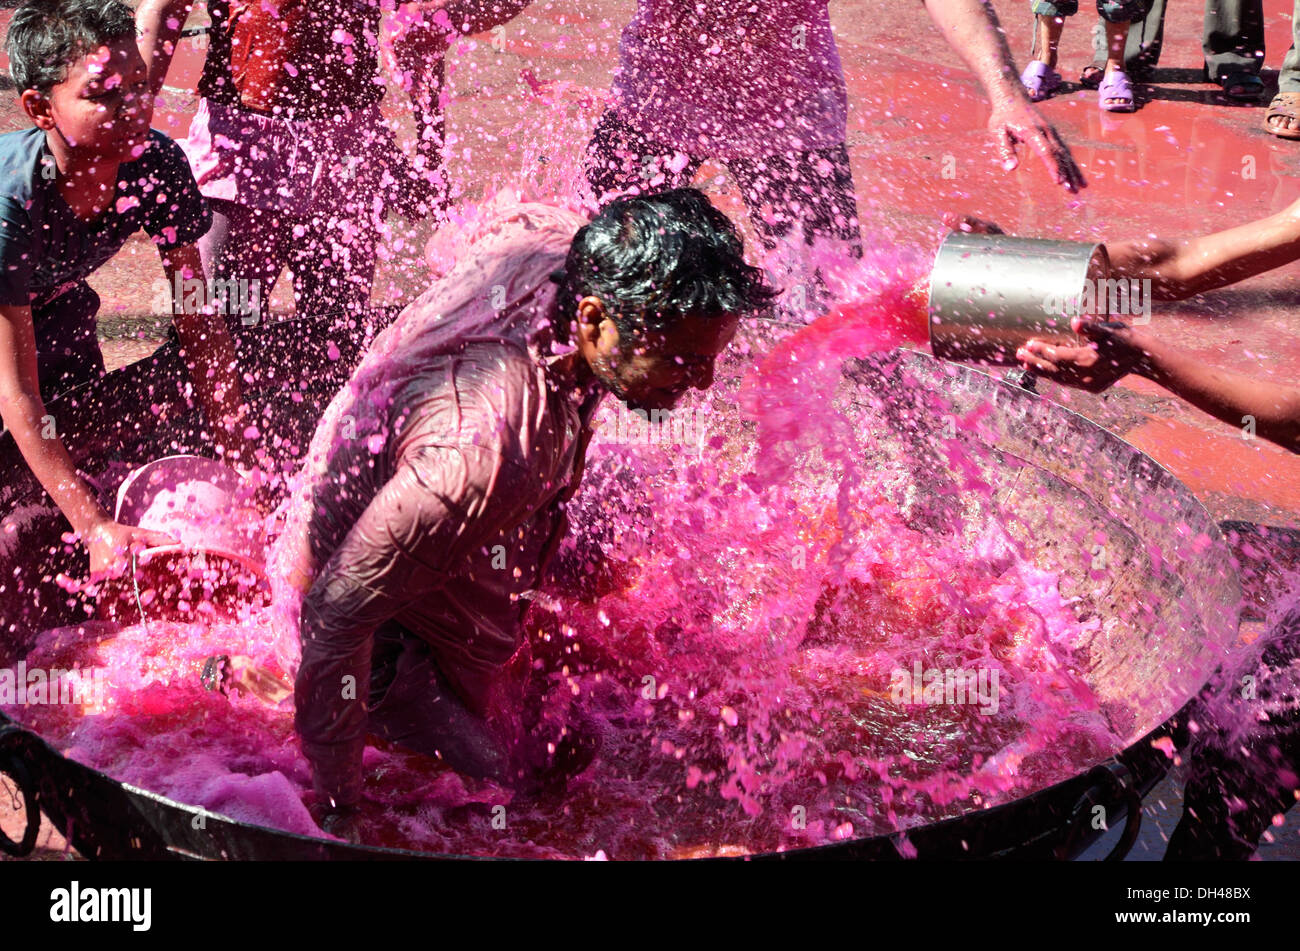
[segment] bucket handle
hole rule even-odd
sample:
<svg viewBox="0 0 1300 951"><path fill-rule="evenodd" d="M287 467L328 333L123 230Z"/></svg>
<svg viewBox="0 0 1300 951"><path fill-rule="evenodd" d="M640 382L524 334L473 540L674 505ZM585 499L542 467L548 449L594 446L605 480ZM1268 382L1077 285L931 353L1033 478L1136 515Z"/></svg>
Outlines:
<svg viewBox="0 0 1300 951"><path fill-rule="evenodd" d="M26 733L13 723L0 723L0 772L13 780L23 797L26 823L22 839L16 842L0 829L0 850L14 857L26 857L34 851L40 824L40 812L37 788L24 760L19 752L19 745Z"/></svg>
<svg viewBox="0 0 1300 951"><path fill-rule="evenodd" d="M1079 798L1071 811L1069 828L1065 841L1056 849L1056 858L1066 861L1074 851L1092 817L1092 809L1103 802L1109 789L1117 790L1123 796L1125 804L1125 825L1120 839L1102 861L1120 861L1127 855L1138 837L1141 825L1141 799L1130 772L1122 763L1113 760L1097 766L1088 774L1093 783Z"/></svg>

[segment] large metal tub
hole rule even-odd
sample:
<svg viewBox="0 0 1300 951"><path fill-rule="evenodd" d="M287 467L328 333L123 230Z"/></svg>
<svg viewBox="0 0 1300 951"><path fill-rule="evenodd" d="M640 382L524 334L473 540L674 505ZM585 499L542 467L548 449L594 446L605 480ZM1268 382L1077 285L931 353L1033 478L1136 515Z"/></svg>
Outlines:
<svg viewBox="0 0 1300 951"><path fill-rule="evenodd" d="M1170 759L1152 742L1179 734L1187 708L1236 640L1240 585L1228 547L1204 508L1168 471L1117 437L1055 403L977 370L914 353L896 352L888 357L848 363L836 401L881 435L880 465L905 513L930 529L973 536L998 507L1019 513L1007 527L1043 564L1062 571L1064 595L1080 597L1080 611L1116 620L1088 646L1087 674L1124 746L1075 777L1013 802L906 830L907 840L920 858L1074 858L1102 834L1091 822L1097 804L1113 819L1125 815L1125 831L1113 855L1123 855L1137 835L1141 798L1164 776ZM372 859L397 858L446 859L452 856L351 846L244 824L134 788L62 757L41 738L0 716L0 769L21 785L30 810L38 805L83 855L105 858ZM119 426L77 456L92 463L123 453L186 449L169 438L176 426L134 428L138 414L119 394L138 394L151 371L132 368L79 401L120 407ZM283 432L306 433L355 353L334 364L334 374L313 380L314 398L300 404L278 398L270 386L262 401ZM899 859L901 833L760 857ZM949 437L964 449L993 490L991 495L957 488L944 453ZM22 464L8 442L0 445L0 484L6 488L5 508L35 497L21 489ZM304 343L289 338L258 344L248 352L265 368L285 366ZM23 643L0 641L0 665L11 665L24 653ZM1101 556L1110 569L1104 582L1089 581L1099 550L1096 531L1105 536ZM991 408L977 428L962 421L986 402ZM35 839L35 824L26 843L0 845L19 853Z"/></svg>

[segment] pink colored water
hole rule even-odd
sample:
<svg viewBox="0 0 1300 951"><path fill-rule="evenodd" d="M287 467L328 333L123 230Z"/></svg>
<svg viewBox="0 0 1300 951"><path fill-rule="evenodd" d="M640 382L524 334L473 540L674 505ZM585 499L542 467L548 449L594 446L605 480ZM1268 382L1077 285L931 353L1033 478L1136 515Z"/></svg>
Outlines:
<svg viewBox="0 0 1300 951"><path fill-rule="evenodd" d="M1035 568L994 523L974 546L960 547L906 525L866 459L872 433L836 409L832 397L842 359L890 347L905 339L919 272L909 261L872 255L845 279L855 301L778 344L747 372L680 409L705 419L708 437L696 456L670 445L595 444L552 582L527 616L533 668L526 703L541 730L568 731L599 747L592 764L562 784L525 798L497 785L463 779L437 762L387 746L366 750L365 835L369 843L455 853L509 856L657 858L788 849L889 832L1019 797L1088 768L1120 745L1076 668L1073 647L1087 630L1060 595L1056 576ZM110 688L103 712L38 706L5 709L78 759L124 781L260 825L319 835L303 802L311 778L292 731L292 699L275 708L252 697L224 698L201 688L198 671L209 654L246 655L274 670L283 651L270 611L234 623L91 626L48 632L28 659L30 666L104 666ZM985 685L978 697L923 690L945 672L967 672ZM750 363L737 352L730 369Z"/></svg>

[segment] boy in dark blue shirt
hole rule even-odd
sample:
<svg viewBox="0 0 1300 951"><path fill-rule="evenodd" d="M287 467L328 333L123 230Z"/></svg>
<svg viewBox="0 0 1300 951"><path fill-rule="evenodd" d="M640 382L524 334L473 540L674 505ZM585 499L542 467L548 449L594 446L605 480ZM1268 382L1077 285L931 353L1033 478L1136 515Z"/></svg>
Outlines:
<svg viewBox="0 0 1300 951"><path fill-rule="evenodd" d="M6 42L16 89L34 129L0 135L0 416L31 469L89 550L92 575L119 570L130 548L167 542L162 536L115 523L78 472L61 441L46 423L45 398L101 375L104 368L94 327L99 298L84 280L142 227L157 244L169 288L192 287L204 284L196 242L209 228L210 214L177 144L148 126L153 114L146 67L137 49L133 11L116 0L30 0L15 12ZM243 443L236 430L242 403L232 343L215 306L188 294L174 306L176 329L195 390L223 452L234 454Z"/></svg>

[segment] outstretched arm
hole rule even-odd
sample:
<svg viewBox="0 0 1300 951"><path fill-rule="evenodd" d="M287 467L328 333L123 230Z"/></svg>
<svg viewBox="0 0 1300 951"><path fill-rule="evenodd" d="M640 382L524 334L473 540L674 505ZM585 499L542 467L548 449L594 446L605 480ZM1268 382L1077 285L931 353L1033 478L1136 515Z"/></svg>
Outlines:
<svg viewBox="0 0 1300 951"><path fill-rule="evenodd" d="M1030 101L1020 82L1012 57L996 15L986 0L922 0L931 19L949 44L981 81L992 106L989 127L997 140L1005 169L1012 170L1019 164L1016 148L1021 143L1038 152L1054 181L1073 192L1087 185L1069 150L1052 125L1044 120Z"/></svg>
<svg viewBox="0 0 1300 951"><path fill-rule="evenodd" d="M194 0L142 0L136 11L136 19L139 49L147 66L151 91L155 96L161 90L184 25L194 5Z"/></svg>
<svg viewBox="0 0 1300 951"><path fill-rule="evenodd" d="M167 536L115 523L99 503L93 490L80 476L57 430L56 421L48 414L39 392L36 346L30 307L0 306L0 420L11 433L31 472L57 505L90 553L92 575L116 573L125 568L128 549L173 542Z"/></svg>
<svg viewBox="0 0 1300 951"><path fill-rule="evenodd" d="M1183 239L1147 238L1106 243L1115 276L1140 280L1149 278L1155 299L1177 300L1243 280L1300 259L1300 201L1275 215L1212 234Z"/></svg>
<svg viewBox="0 0 1300 951"><path fill-rule="evenodd" d="M1132 372L1152 380L1210 415L1239 428L1253 419L1255 433L1291 451L1300 453L1300 388L1257 380L1247 375L1212 367L1149 333L1120 325L1075 317L1073 328L1090 342L1080 347L1054 345L1031 339L1016 355L1027 367L1062 384L1098 393Z"/></svg>

